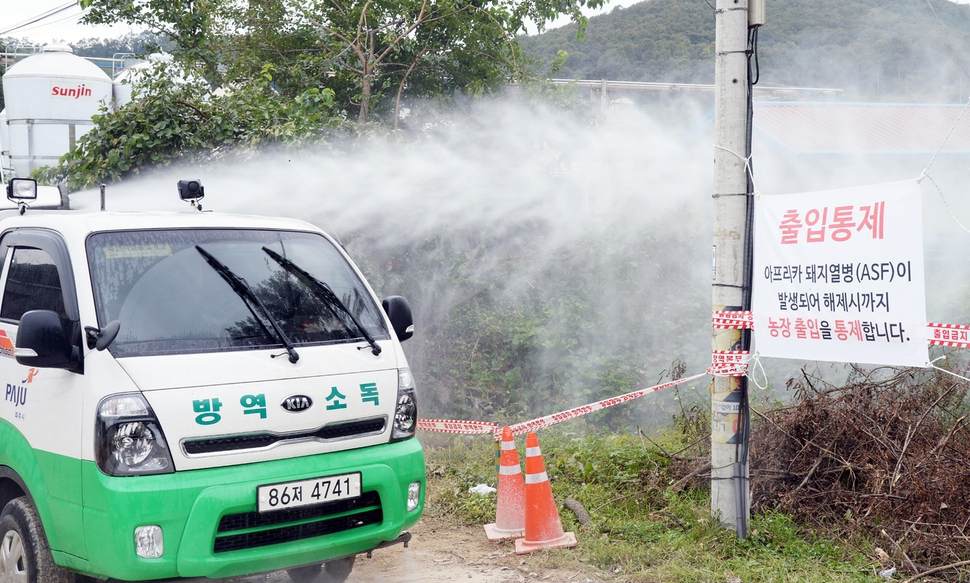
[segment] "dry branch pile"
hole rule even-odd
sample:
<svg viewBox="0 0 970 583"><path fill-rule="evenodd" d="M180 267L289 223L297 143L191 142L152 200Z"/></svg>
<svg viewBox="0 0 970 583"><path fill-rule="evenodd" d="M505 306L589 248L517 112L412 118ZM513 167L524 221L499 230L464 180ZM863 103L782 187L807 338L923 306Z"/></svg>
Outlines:
<svg viewBox="0 0 970 583"><path fill-rule="evenodd" d="M873 371L855 370L845 387L819 389L820 382L806 374L790 387L797 392L796 405L763 414L753 435L752 453L753 501L758 508L776 508L823 528L848 533L863 531L880 540L902 570L917 573L935 565L970 559L970 431L967 427L967 383L940 373L886 368Z"/></svg>

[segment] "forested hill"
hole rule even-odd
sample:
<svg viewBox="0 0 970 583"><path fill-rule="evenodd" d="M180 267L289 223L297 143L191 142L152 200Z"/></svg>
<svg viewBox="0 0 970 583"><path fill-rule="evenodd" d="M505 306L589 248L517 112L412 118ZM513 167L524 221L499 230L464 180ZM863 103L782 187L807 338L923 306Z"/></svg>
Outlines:
<svg viewBox="0 0 970 583"><path fill-rule="evenodd" d="M970 90L970 5L960 5L944 0L768 0L768 23L760 32L762 82L768 84L845 88L850 95L894 99L966 99ZM576 24L520 39L525 52L535 59L537 72L547 75L558 51L565 50L569 56L555 77L685 82L711 82L713 78L714 17L706 0L649 0L591 18L585 38L578 40Z"/></svg>

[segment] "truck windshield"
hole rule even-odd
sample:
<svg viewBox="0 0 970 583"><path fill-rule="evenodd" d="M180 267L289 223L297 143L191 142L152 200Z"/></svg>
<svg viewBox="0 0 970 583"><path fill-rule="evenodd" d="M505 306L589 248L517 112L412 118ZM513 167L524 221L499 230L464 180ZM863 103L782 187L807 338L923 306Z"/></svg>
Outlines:
<svg viewBox="0 0 970 583"><path fill-rule="evenodd" d="M368 334L375 339L390 338L378 308L354 270L329 240L317 234L285 231L212 229L176 229L96 233L88 238L87 253L100 325L118 319L122 327L110 350L116 357L193 353L281 347L278 339L216 271L207 265L196 247L203 247L245 281L294 345L301 346L365 341ZM268 253L268 249L327 285L348 311L339 310Z"/></svg>

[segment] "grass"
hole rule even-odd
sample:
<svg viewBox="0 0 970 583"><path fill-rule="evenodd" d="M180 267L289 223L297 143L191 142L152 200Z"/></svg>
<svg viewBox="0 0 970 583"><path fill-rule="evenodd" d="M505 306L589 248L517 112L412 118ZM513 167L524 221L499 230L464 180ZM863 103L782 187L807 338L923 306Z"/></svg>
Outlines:
<svg viewBox="0 0 970 583"><path fill-rule="evenodd" d="M617 581L642 582L792 582L881 581L863 550L867 544L833 541L799 527L789 516L773 512L753 516L751 536L742 542L710 520L707 491L673 492L669 457L637 436L621 435L576 436L553 430L541 434L543 451L558 503L569 497L579 500L591 514L593 524L583 529L569 510L560 510L564 528L575 531L581 544L575 551L552 551L540 560L552 565L582 560L614 575ZM482 482L495 486L495 444L481 437L428 440L429 512L461 523L478 525L493 521L495 497L468 494L468 488ZM677 448L674 437L663 445Z"/></svg>

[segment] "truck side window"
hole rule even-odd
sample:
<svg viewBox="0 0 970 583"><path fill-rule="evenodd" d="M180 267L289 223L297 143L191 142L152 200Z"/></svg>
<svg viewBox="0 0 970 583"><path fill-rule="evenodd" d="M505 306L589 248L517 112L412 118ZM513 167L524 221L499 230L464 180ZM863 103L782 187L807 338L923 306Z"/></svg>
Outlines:
<svg viewBox="0 0 970 583"><path fill-rule="evenodd" d="M49 254L43 250L30 248L14 248L0 310L0 318L19 322L23 313L31 310L44 309L54 311L66 319L66 313L61 285L56 266Z"/></svg>

